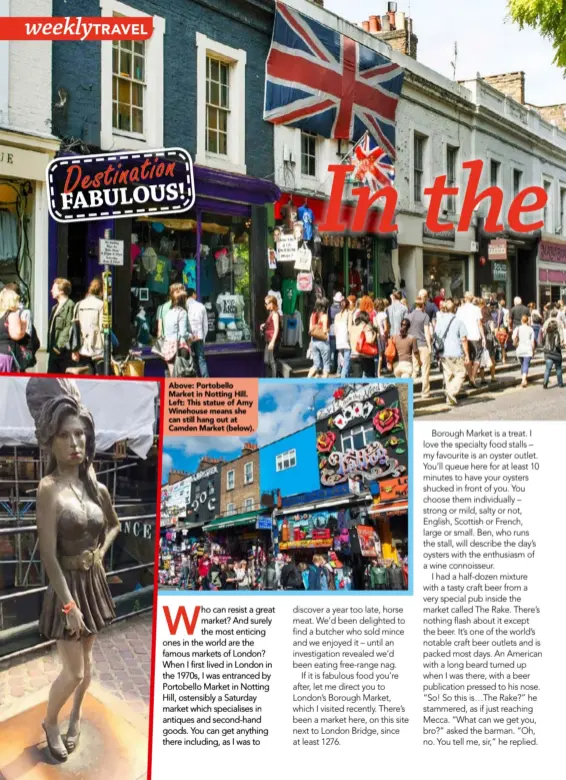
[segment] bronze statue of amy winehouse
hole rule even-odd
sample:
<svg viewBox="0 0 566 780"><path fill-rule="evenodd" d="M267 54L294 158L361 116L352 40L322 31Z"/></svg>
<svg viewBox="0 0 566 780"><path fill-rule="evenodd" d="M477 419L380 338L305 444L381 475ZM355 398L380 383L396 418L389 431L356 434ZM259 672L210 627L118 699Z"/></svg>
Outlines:
<svg viewBox="0 0 566 780"><path fill-rule="evenodd" d="M40 554L49 582L44 599L39 622L40 631L46 638L56 640L62 663L61 672L51 687L43 728L51 756L64 762L78 745L81 726L81 707L91 680L93 642L98 632L114 620L115 612L103 565L103 557L119 533L119 522L106 487L98 482L92 465L95 453L95 433L92 415L82 404L76 382L67 379L30 378L26 388L27 405L35 422L37 441L49 457L46 474L39 484L36 509ZM67 733L62 738L58 721L61 709L73 693L73 702Z"/></svg>

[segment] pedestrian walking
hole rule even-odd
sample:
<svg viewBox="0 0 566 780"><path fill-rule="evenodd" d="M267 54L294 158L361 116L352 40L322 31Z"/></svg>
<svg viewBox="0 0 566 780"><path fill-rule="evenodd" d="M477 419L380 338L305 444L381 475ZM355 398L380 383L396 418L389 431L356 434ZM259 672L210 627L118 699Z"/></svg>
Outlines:
<svg viewBox="0 0 566 780"><path fill-rule="evenodd" d="M322 298L316 301L313 313L311 315L309 325L309 334L311 338L310 345L310 353L313 361L313 365L307 374L309 378L316 377L320 372L323 379L329 376L331 368L331 353L329 339L329 320L328 313L329 303L327 299Z"/></svg>
<svg viewBox="0 0 566 780"><path fill-rule="evenodd" d="M349 332L351 327L354 312L349 309L349 302L345 297L340 302L340 310L335 316L334 321L334 325L336 349L338 358L337 363L337 368L342 378L347 378L350 372L351 348Z"/></svg>
<svg viewBox="0 0 566 780"><path fill-rule="evenodd" d="M543 346L545 361L545 371L543 385L543 389L548 389L552 368L556 369L557 383L560 388L564 387L562 363L563 357L562 350L565 345L563 336L560 331L556 318L553 320L549 320L548 325L545 330Z"/></svg>
<svg viewBox="0 0 566 780"><path fill-rule="evenodd" d="M329 309L329 340L331 355L331 373L336 375L338 356L336 341L335 328L334 322L336 317L342 309L341 308L341 303L345 300L343 294L339 291L334 294L332 304Z"/></svg>
<svg viewBox="0 0 566 780"><path fill-rule="evenodd" d="M465 325L454 313L455 306L453 300L447 300L446 305L446 314L436 326L435 331L435 341L437 350L441 359L447 403L453 406L457 404L457 397L461 389L466 376L467 367L470 361L467 334Z"/></svg>
<svg viewBox="0 0 566 780"><path fill-rule="evenodd" d="M102 374L104 369L104 339L102 322L103 310L103 287L101 277L95 277L91 282L88 288L87 293L83 300L76 304L74 312L74 320L78 322L80 333L80 342L79 349L72 353L72 360L79 369L91 374Z"/></svg>
<svg viewBox="0 0 566 780"><path fill-rule="evenodd" d="M190 346L199 378L208 378L209 374L206 360L204 347L208 330L208 315L205 306L197 300L197 296L196 289L188 287L187 292L187 309L189 324L189 328L192 337Z"/></svg>
<svg viewBox="0 0 566 780"><path fill-rule="evenodd" d="M388 339L389 333L389 323L386 311L386 301L383 299L378 299L375 303L376 316L375 321L375 326L377 331L378 363L377 376L381 378L384 367L384 354Z"/></svg>
<svg viewBox="0 0 566 780"><path fill-rule="evenodd" d="M486 347L481 308L474 304L474 295L469 291L465 293L464 302L459 308L456 316L465 327L467 339L469 362L467 365L467 370L469 382L472 387L476 387L476 377L478 372L483 349Z"/></svg>
<svg viewBox="0 0 566 780"><path fill-rule="evenodd" d="M20 317L20 296L14 291L4 287L0 293L0 372L4 373L24 371L19 362L20 354L20 344L26 335L27 323Z"/></svg>
<svg viewBox="0 0 566 780"><path fill-rule="evenodd" d="M541 340L541 333L543 321L542 315L534 302L529 303L528 307L530 311L530 323L534 333L535 343L537 347L540 346Z"/></svg>
<svg viewBox="0 0 566 780"><path fill-rule="evenodd" d="M386 312L388 318L390 335L393 337L399 333L402 320L408 315L408 308L401 303L401 295L398 291L391 294L391 303L387 308Z"/></svg>
<svg viewBox="0 0 566 780"><path fill-rule="evenodd" d="M530 317L530 311L527 306L523 305L521 297L514 297L514 304L509 313L509 324L512 332L517 328L521 326L523 316Z"/></svg>
<svg viewBox="0 0 566 780"><path fill-rule="evenodd" d="M351 349L350 364L350 373L353 378L371 377L375 377L375 359L377 356L377 338L376 333L370 322L369 314L365 311L358 311L355 315L354 321L350 328L349 336Z"/></svg>
<svg viewBox="0 0 566 780"><path fill-rule="evenodd" d="M521 385L523 388L527 386L527 381L528 373L531 361L534 355L535 345L534 333L533 329L529 324L529 318L527 314L523 315L521 325L513 330L513 341L516 351L516 356L521 365L522 382Z"/></svg>
<svg viewBox="0 0 566 780"><path fill-rule="evenodd" d="M495 380L496 367L495 354L496 346L495 329L495 324L492 315L492 310L488 301L480 299L481 307L483 331L485 340L485 347L482 352L480 360L480 380L482 384L487 384L485 377L485 371L489 370L492 384Z"/></svg>
<svg viewBox="0 0 566 780"><path fill-rule="evenodd" d="M265 342L264 355L264 362L268 375L270 371L272 379L277 377L276 353L281 331L281 318L279 314L279 310L277 298L273 296L267 296L265 299L265 307L268 313L267 319L261 326L261 330L263 334Z"/></svg>
<svg viewBox="0 0 566 780"><path fill-rule="evenodd" d="M401 323L399 333L392 338L397 354L397 359L394 363L394 374L396 378L411 378L413 375L413 361L415 361L419 368L422 368L422 362L417 343L417 339L413 336L408 334L411 323L409 319L405 317Z"/></svg>
<svg viewBox="0 0 566 780"><path fill-rule="evenodd" d="M64 374L71 363L71 354L69 350L69 340L74 312L74 304L70 297L72 289L71 283L67 279L55 278L51 290L51 296L56 302L51 311L49 320L48 333L48 373Z"/></svg>
<svg viewBox="0 0 566 780"><path fill-rule="evenodd" d="M420 360L422 379L421 398L428 398L430 395L430 377L432 346L431 323L429 318L425 311L425 300L422 298L417 298L415 302L415 308L413 312L409 314L407 318L410 322L408 334L416 339L417 346ZM414 354L412 359L413 369L413 379L418 378L419 368L419 361Z"/></svg>

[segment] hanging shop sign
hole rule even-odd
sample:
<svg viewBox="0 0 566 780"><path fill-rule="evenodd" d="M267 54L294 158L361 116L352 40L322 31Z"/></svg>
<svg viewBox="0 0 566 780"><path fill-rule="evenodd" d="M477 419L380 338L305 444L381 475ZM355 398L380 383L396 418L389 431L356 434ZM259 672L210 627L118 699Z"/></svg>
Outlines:
<svg viewBox="0 0 566 780"><path fill-rule="evenodd" d="M259 530L268 530L268 531L272 529L273 522L271 517L265 518L261 517L256 520L256 529Z"/></svg>
<svg viewBox="0 0 566 780"><path fill-rule="evenodd" d="M327 545L331 544L332 533L337 527L337 511L319 510L310 512L301 512L285 516L277 521L279 539L282 543L313 542L313 546ZM308 546L307 543L301 546Z"/></svg>
<svg viewBox="0 0 566 780"><path fill-rule="evenodd" d="M363 481L365 488L371 490L372 484L387 477L394 479L406 474L408 445L400 407L398 388L391 386L383 392L367 395L369 388L364 388L366 395L360 395L358 391L349 392L347 386L336 391L334 404L326 408L324 418L319 417L316 426L317 433L316 444L319 462L320 479L322 487L330 487L356 479ZM329 415L325 414L329 408L334 411Z"/></svg>
<svg viewBox="0 0 566 780"><path fill-rule="evenodd" d="M302 245L298 250L294 268L299 271L310 272L312 265L312 252L306 245Z"/></svg>
<svg viewBox="0 0 566 780"><path fill-rule="evenodd" d="M492 239L488 245L488 256L489 260L507 260L507 239Z"/></svg>
<svg viewBox="0 0 566 780"><path fill-rule="evenodd" d="M135 217L147 214L176 214L186 212L194 206L195 197L192 158L186 150L179 148L55 158L47 167L47 185L49 212L57 222L96 220L120 217Z"/></svg>
<svg viewBox="0 0 566 780"><path fill-rule="evenodd" d="M379 489L379 503L385 503L408 498L408 476L404 476L395 479L383 480L380 482Z"/></svg>
<svg viewBox="0 0 566 780"><path fill-rule="evenodd" d="M124 266L124 241L120 240L106 239L99 239L99 265L120 266Z"/></svg>
<svg viewBox="0 0 566 780"><path fill-rule="evenodd" d="M280 542L279 547L280 550L324 548L327 548L333 546L333 540L330 536L326 538L300 540L289 542Z"/></svg>
<svg viewBox="0 0 566 780"><path fill-rule="evenodd" d="M277 243L277 258L278 262L291 262L295 263L298 259L298 240L295 238L293 233L281 233Z"/></svg>

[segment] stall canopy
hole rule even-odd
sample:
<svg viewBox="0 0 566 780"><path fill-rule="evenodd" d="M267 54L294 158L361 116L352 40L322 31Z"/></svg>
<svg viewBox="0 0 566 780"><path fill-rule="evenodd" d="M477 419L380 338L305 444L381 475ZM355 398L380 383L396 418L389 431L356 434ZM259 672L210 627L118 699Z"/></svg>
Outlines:
<svg viewBox="0 0 566 780"><path fill-rule="evenodd" d="M231 527L244 526L254 524L258 519L258 510L242 514L219 517L215 519L210 523L204 526L204 531L216 531Z"/></svg>
<svg viewBox="0 0 566 780"><path fill-rule="evenodd" d="M115 380L84 379L77 382L83 405L89 409L94 418L97 451L107 451L117 442L127 440L128 448L139 457L145 458L153 444L155 420L155 402L159 386L157 382L146 382ZM26 402L26 386L29 378L19 377L5 377L0 384L0 446L36 445L35 426Z"/></svg>

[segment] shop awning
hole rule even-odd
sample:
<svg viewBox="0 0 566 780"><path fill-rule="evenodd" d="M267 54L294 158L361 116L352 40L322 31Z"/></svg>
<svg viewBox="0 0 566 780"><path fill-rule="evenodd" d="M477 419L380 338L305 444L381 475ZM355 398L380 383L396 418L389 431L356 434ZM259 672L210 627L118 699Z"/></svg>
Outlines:
<svg viewBox="0 0 566 780"><path fill-rule="evenodd" d="M374 505L369 508L369 513L370 517L375 515L404 512L408 512L408 501L400 501L402 502L397 502L385 504L380 504Z"/></svg>
<svg viewBox="0 0 566 780"><path fill-rule="evenodd" d="M227 528L250 525L256 523L258 516L258 510L238 515L232 515L216 518L210 523L204 526L204 530L213 532Z"/></svg>

